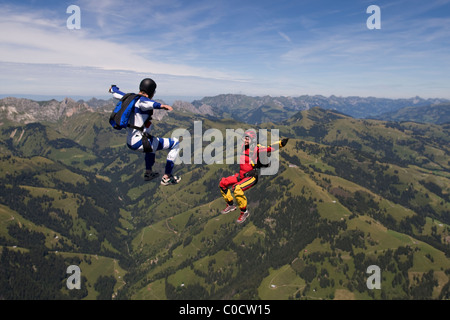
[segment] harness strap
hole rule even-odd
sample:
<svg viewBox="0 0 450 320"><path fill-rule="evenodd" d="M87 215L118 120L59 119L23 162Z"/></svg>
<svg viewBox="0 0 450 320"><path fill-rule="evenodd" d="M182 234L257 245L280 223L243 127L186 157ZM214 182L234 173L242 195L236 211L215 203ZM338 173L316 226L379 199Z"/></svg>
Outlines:
<svg viewBox="0 0 450 320"><path fill-rule="evenodd" d="M144 127L144 126L139 127L130 125L129 123L128 126L128 127L136 130L143 131Z"/></svg>
<svg viewBox="0 0 450 320"><path fill-rule="evenodd" d="M147 133L143 133L142 139L142 143L144 151L144 153L151 153L153 152L153 148L151 142L152 135L151 137L151 135Z"/></svg>

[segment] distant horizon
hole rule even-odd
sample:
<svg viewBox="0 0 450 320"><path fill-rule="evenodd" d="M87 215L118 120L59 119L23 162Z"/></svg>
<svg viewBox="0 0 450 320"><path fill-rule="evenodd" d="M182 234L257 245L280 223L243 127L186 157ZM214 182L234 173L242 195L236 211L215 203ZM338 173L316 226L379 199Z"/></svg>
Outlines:
<svg viewBox="0 0 450 320"><path fill-rule="evenodd" d="M422 97L417 95L415 96L399 98L368 96L363 96L353 95L345 96L333 94L327 96L322 94L311 94L289 95L253 95L242 93L222 93L222 94L199 96L169 96L154 97L154 100L160 100L166 102L164 103L172 104L176 101L182 101L191 103L197 100L201 100L205 98L216 97L222 95L240 95L255 98L267 97L276 98L280 97L289 98L298 98L303 96L312 97L320 97L329 98L334 97L343 99L348 98L375 99L398 100L420 99L425 100L444 100L450 103L450 99L439 97ZM54 100L60 102L67 98L71 99L77 102L81 100L88 101L92 99L103 100L109 100L113 98L112 95L93 96L61 95L37 95L15 94L0 94L0 99L8 98L29 99L38 102L42 102Z"/></svg>

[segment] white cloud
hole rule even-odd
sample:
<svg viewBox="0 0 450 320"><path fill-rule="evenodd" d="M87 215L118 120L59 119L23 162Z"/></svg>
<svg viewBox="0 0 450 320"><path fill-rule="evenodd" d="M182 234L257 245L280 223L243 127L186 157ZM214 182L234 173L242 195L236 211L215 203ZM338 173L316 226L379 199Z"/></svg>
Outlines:
<svg viewBox="0 0 450 320"><path fill-rule="evenodd" d="M129 42L125 39L117 39L117 41L107 40L98 37L92 29L81 28L81 30L68 30L65 26L65 21L48 20L43 17L39 16L39 12L22 13L9 12L0 23L0 30L9 30L0 34L0 61L18 63L45 64L56 64L87 67L93 67L108 70L124 70L138 72L184 76L192 76L216 79L223 79L230 80L242 78L244 76L222 71L199 67L193 67L183 64L162 62L150 57L155 56L160 56L161 52L151 46L136 42Z"/></svg>
<svg viewBox="0 0 450 320"><path fill-rule="evenodd" d="M157 78L159 94L208 95L223 93L241 93L253 95L342 94L347 91L351 95L373 91L378 96L390 92L386 88L400 88L398 82L403 81L398 94L429 96L429 92L437 92L436 83L448 83L449 66L448 57L449 18L428 16L421 20L415 19L420 13L421 8L408 7L403 0L382 7L382 30L373 31L366 29L365 20L368 16L362 9L356 21L353 16L343 22L338 20L350 12L344 8L340 12L319 10L315 7L299 16L265 10L264 4L236 6L232 1L200 1L188 5L180 0L130 0L125 7L121 0L78 0L82 16L81 30L68 30L65 23L69 15L63 10L56 12L53 5L49 8L1 5L0 36L0 94L20 90L25 79L27 90L68 93L99 95L104 93L104 86L115 82L133 90L142 77L153 76ZM435 2L423 10L436 8ZM335 21L330 17L341 17Z"/></svg>
<svg viewBox="0 0 450 320"><path fill-rule="evenodd" d="M278 32L279 35L288 42L291 43L292 41L289 36L282 32Z"/></svg>
<svg viewBox="0 0 450 320"><path fill-rule="evenodd" d="M82 11L82 28L78 30L67 30L65 20L68 16L64 12L59 20L53 15L45 11L16 12L9 7L0 10L5 14L0 23L0 30L8 30L0 33L0 63L2 71L0 75L0 94L28 94L74 96L102 96L107 94L107 86L115 83L130 91L136 90L137 85L142 78L152 76L158 83L158 93L165 95L203 95L208 87L211 91L218 92L225 88L231 89L242 85L241 79L246 79L241 74L199 67L193 67L186 64L162 62L157 58L164 54L163 49L141 44L133 39L129 42L120 37L115 41L105 36L105 29L84 27L83 17L88 13ZM106 23L111 17L100 18L96 23Z"/></svg>

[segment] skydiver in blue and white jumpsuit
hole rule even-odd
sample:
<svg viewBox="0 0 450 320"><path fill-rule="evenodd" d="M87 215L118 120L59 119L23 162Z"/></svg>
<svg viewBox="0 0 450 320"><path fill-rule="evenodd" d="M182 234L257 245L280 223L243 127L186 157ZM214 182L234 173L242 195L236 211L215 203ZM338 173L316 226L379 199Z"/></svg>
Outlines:
<svg viewBox="0 0 450 320"><path fill-rule="evenodd" d="M156 89L156 83L151 79L147 78L142 80L139 87L141 96L135 104L133 114L130 119L129 125L127 129L127 146L131 149L135 151L145 152L145 157L146 171L144 176L145 180L151 180L159 175L151 170L155 162L155 152L165 149L169 151L167 158L165 169L165 173L161 180L162 185L177 184L182 178L172 175L174 166L174 162L177 158L179 153L179 142L177 138L160 138L149 135L152 128L151 117L154 109L164 109L170 111L174 110L171 106L162 104L152 100ZM113 94L114 98L120 99L126 94L113 84L108 91ZM149 146L151 146L151 151L149 152ZM148 141L149 145L145 146Z"/></svg>

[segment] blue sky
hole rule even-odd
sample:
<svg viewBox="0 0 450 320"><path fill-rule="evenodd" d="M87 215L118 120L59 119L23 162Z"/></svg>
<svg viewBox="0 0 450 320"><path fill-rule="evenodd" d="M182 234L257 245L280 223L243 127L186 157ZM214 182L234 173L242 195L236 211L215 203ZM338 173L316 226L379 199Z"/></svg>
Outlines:
<svg viewBox="0 0 450 320"><path fill-rule="evenodd" d="M204 97L224 93L279 96L322 95L406 98L417 96L450 99L450 0L333 1L329 0L267 1L201 0L136 0L0 1L0 68L0 95L33 96L106 97L109 84L117 84L123 91L135 91L142 77L151 77L158 83L157 98L176 96ZM378 5L381 12L381 30L369 30L365 22L372 14L365 12L370 5ZM67 20L71 15L65 11L71 5L78 5L81 11L81 30L67 29Z"/></svg>

